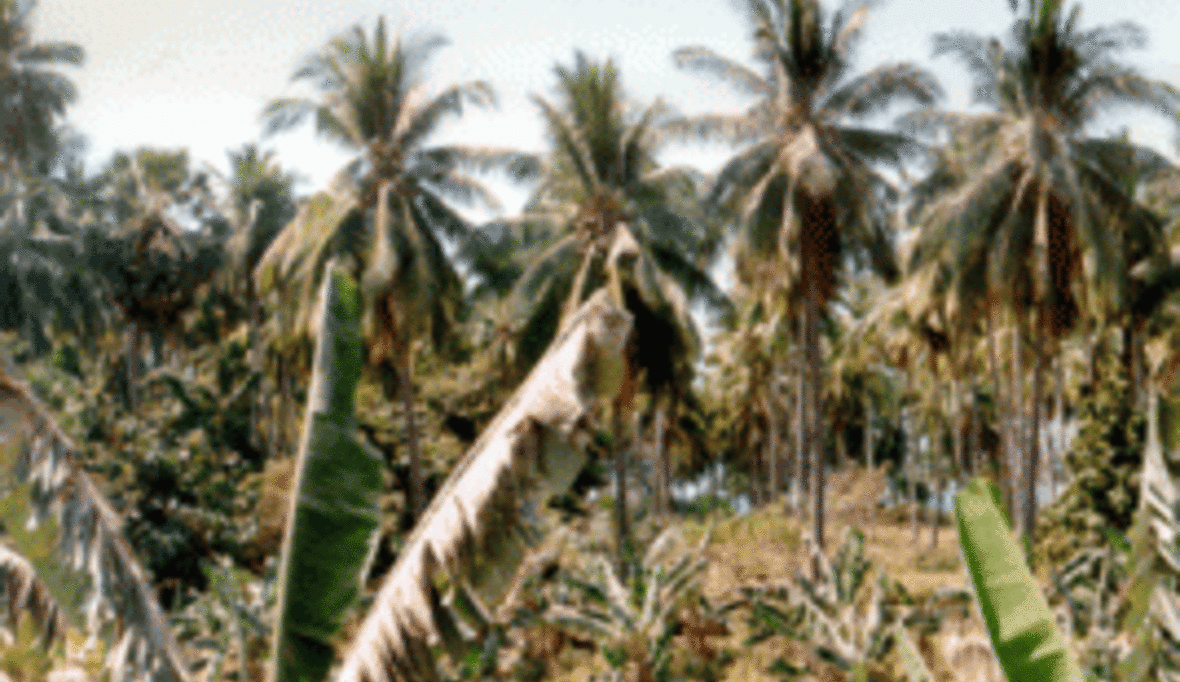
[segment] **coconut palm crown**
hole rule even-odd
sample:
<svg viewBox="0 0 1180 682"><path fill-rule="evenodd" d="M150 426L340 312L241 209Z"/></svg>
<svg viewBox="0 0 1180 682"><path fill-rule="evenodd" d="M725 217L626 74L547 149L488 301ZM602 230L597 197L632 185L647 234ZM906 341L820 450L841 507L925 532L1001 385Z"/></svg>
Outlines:
<svg viewBox="0 0 1180 682"><path fill-rule="evenodd" d="M658 126L667 109L659 102L640 110L626 100L617 68L610 59L599 63L576 51L573 67L555 66L558 83L556 102L534 95L552 146L541 181L514 230L542 234L549 239L518 279L514 292L526 311L520 361L528 366L544 349L560 324L591 292L611 279L621 287L618 292L637 319L637 342L657 341L663 362L638 360L652 386L666 384L677 370L667 362L682 362L693 355L698 343L694 324L688 314L688 302L697 299L719 314L728 304L705 270L713 244L706 226L673 209L677 197L695 191L691 173L680 168L660 169L655 159L659 146ZM616 268L610 256L614 245L618 251L636 253L634 267Z"/></svg>
<svg viewBox="0 0 1180 682"><path fill-rule="evenodd" d="M944 188L923 198L921 246L915 251L916 263L946 257L956 280L951 286L962 296L987 296L989 302L1008 302L1018 319L1017 331L1028 325L1034 353L1034 430L1037 426L1042 375L1055 341L1074 326L1082 313L1124 310L1131 283L1128 273L1135 263L1151 256L1165 257L1159 249L1161 222L1137 200L1135 183L1125 181L1131 174L1146 178L1172 167L1161 155L1122 139L1086 137L1086 127L1107 107L1117 103L1147 106L1174 118L1179 91L1113 61L1112 54L1145 44L1145 32L1130 23L1080 30L1080 7L1066 13L1060 0L1032 0L1014 22L1007 44L963 31L935 36L935 54L953 54L967 66L975 82L976 100L992 110L982 114L939 114L912 117L919 127L949 135L966 166L979 169L956 180L949 174ZM1034 438L1030 450L1027 482L1030 492L1037 473L1038 443ZM1025 528L1035 523L1034 500L1025 506Z"/></svg>
<svg viewBox="0 0 1180 682"><path fill-rule="evenodd" d="M733 216L741 227L744 248L753 255L777 259L783 278L801 301L810 395L819 396L820 366L819 317L834 293L842 260L871 266L892 280L899 272L893 257L889 204L898 197L895 189L874 168L879 163L898 165L918 146L905 135L852 125L852 121L881 112L894 103L932 104L942 93L932 76L910 63L882 66L862 74L851 73L853 51L862 32L868 9L862 5L843 8L827 16L818 0L750 0L743 5L752 27L758 71L701 46L678 49L673 56L678 66L714 76L755 101L741 114L684 117L667 127L671 133L687 138L726 141L741 149L718 173L706 198L712 210ZM816 460L819 450L819 421L808 418L808 443ZM815 485L817 541L822 545L822 489ZM818 396L807 400L811 415L819 414ZM822 467L812 467L818 482Z"/></svg>
<svg viewBox="0 0 1180 682"><path fill-rule="evenodd" d="M269 134L290 128L312 116L317 133L357 154L337 175L331 190L312 197L263 256L256 271L263 292L284 281L300 288L296 333L304 334L313 309L312 300L327 260L336 255L351 263L352 273L362 284L362 306L369 365L380 371L388 398L399 392L405 405L410 444L413 512L425 505L413 416L411 342L427 333L437 346L447 337L462 302L463 282L443 247L446 240L462 241L470 229L447 201L496 205L488 190L467 172L503 168L516 178L527 177L537 169L532 157L505 150L428 144L429 138L448 117L462 115L465 105L486 106L496 102L490 85L479 81L452 85L433 95L421 75L426 58L446 43L440 38L407 39L389 36L383 16L369 37L359 25L334 38L293 74L293 81L309 81L318 92L318 99L283 98L272 101L262 114Z"/></svg>

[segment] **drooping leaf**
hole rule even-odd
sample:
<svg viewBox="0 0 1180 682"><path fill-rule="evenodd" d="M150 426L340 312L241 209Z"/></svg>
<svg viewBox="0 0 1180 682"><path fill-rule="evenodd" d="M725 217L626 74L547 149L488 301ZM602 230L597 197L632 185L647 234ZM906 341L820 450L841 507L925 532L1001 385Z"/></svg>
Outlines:
<svg viewBox="0 0 1180 682"><path fill-rule="evenodd" d="M450 602L463 602L480 614L503 597L526 550L542 530L541 508L547 498L569 487L585 460L585 447L593 436L590 408L596 398L614 396L623 380L623 346L630 331L630 316L612 304L607 291L599 291L579 309L518 389L452 472L413 530L363 622L337 678L338 682L387 682L435 678L437 674L428 646L439 642L450 623L439 623L430 593L444 582L451 591Z"/></svg>

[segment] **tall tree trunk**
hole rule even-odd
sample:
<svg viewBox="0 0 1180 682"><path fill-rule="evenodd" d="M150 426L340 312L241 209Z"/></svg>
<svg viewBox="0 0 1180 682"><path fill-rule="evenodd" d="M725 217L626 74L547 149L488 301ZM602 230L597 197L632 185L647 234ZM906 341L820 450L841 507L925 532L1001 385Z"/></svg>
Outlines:
<svg viewBox="0 0 1180 682"><path fill-rule="evenodd" d="M836 470L841 471L845 470L847 457L845 437L844 430L842 426L836 430L834 435L835 439L836 453Z"/></svg>
<svg viewBox="0 0 1180 682"><path fill-rule="evenodd" d="M864 428L864 459L866 468L871 475L875 471L875 466L874 433L875 409L872 401L866 390L864 398L866 422Z"/></svg>
<svg viewBox="0 0 1180 682"><path fill-rule="evenodd" d="M917 439L915 435L915 425L912 413L913 407L907 405L903 410L903 428L906 447L903 466L907 482L908 496L910 503L910 519L913 538L913 546L918 546L919 539L918 498L916 483L917 475Z"/></svg>
<svg viewBox="0 0 1180 682"><path fill-rule="evenodd" d="M938 463L935 467L934 479L935 479L934 503L930 521L931 529L931 549L937 548L942 517L942 503L947 477L944 470L945 457L940 448L931 452Z"/></svg>
<svg viewBox="0 0 1180 682"><path fill-rule="evenodd" d="M627 506L627 456L626 447L623 441L624 422L623 413L624 407L616 398L612 411L612 443L615 479L616 551L616 559L618 563L618 573L625 579L629 572L629 516Z"/></svg>
<svg viewBox="0 0 1180 682"><path fill-rule="evenodd" d="M1010 469L1012 442L1009 402L1006 398L1004 383L1001 378L1001 372L994 326L995 309L991 307L986 318L989 353L989 360L996 404L996 422L999 426L1001 471L997 473L1008 517L1012 519L1015 512L1013 489ZM1008 429L1003 425L1009 425Z"/></svg>
<svg viewBox="0 0 1180 682"><path fill-rule="evenodd" d="M1010 470L1011 482L1014 492L1014 501L1017 513L1010 518L1019 531L1023 532L1022 523L1027 502L1021 493L1019 483L1023 473L1022 456L1027 457L1028 446L1025 419L1026 403L1024 393L1022 326L1021 314L1015 313L1014 318L1012 341L1012 359L1011 386L1013 425L1012 430L1014 435L1015 445L1011 453Z"/></svg>
<svg viewBox="0 0 1180 682"><path fill-rule="evenodd" d="M779 482L781 477L780 473L781 463L780 444L781 440L780 411L780 404L778 392L778 377L780 373L780 365L776 360L772 365L771 374L768 385L768 394L766 398L767 424L768 433L766 441L768 472L767 470L769 502L773 504L778 499L780 490Z"/></svg>
<svg viewBox="0 0 1180 682"><path fill-rule="evenodd" d="M962 416L961 403L960 384L956 375L953 371L950 380L950 400L949 411L952 428L953 465L954 469L952 476L957 482L961 480L965 467L965 461L963 449Z"/></svg>
<svg viewBox="0 0 1180 682"><path fill-rule="evenodd" d="M778 499L778 488L776 484L779 477L779 461L778 457L779 443L779 434L777 412L773 404L768 404L768 426L764 446L765 450L767 491L767 502L772 504Z"/></svg>
<svg viewBox="0 0 1180 682"><path fill-rule="evenodd" d="M421 517L426 505L418 429L416 422L414 388L412 382L412 361L408 347L399 354L397 372L407 431L407 448L409 455L409 495L408 506L414 523Z"/></svg>
<svg viewBox="0 0 1180 682"><path fill-rule="evenodd" d="M763 461L763 449L762 444L766 441L762 437L752 451L752 459L749 478L749 491L751 506L756 509L760 507L764 503L763 496L763 491L762 478L764 470Z"/></svg>
<svg viewBox="0 0 1180 682"><path fill-rule="evenodd" d="M657 474L657 488L656 497L658 514L665 515L670 512L671 479L670 460L665 441L666 435L666 419L669 407L665 400L658 400L654 420L654 434L655 463Z"/></svg>
<svg viewBox="0 0 1180 682"><path fill-rule="evenodd" d="M783 398L779 436L780 455L779 460L779 478L777 484L777 489L786 496L787 504L790 505L790 484L798 468L795 462L796 456L793 445L793 428L796 396L793 395L790 379L792 375L790 371L791 365L788 361L785 367L781 368L784 374L783 393Z"/></svg>
<svg viewBox="0 0 1180 682"><path fill-rule="evenodd" d="M1058 491L1057 469L1058 465L1064 458L1064 430L1065 426L1064 403L1064 372L1065 358L1059 351L1054 368L1054 417L1055 423L1052 453L1049 467L1051 479L1051 498L1056 499Z"/></svg>
<svg viewBox="0 0 1180 682"><path fill-rule="evenodd" d="M792 481L792 497L796 514L802 509L804 517L808 515L808 492L810 488L810 454L808 449L807 418L809 407L809 394L806 382L805 364L800 350L795 352L796 403L795 407L796 463L795 477Z"/></svg>
<svg viewBox="0 0 1180 682"><path fill-rule="evenodd" d="M976 390L976 378L972 375L971 384L969 422L969 451L968 456L970 460L971 476L976 477L983 475L980 437L981 427Z"/></svg>
<svg viewBox="0 0 1180 682"><path fill-rule="evenodd" d="M625 441L625 414L634 409L634 402L637 386L630 359L626 357L626 369L622 386L612 403L611 418L611 437L612 455L615 467L616 555L619 576L625 581L629 575L632 556L628 506L627 456L628 445Z"/></svg>
<svg viewBox="0 0 1180 682"><path fill-rule="evenodd" d="M824 442L822 425L823 417L823 386L822 363L819 332L820 316L820 304L818 287L814 283L809 288L807 299L806 349L809 375L811 411L808 449L811 455L813 512L814 532L816 546L822 551L825 546L824 527L825 484L823 446Z"/></svg>
<svg viewBox="0 0 1180 682"><path fill-rule="evenodd" d="M1044 364L1047 356L1040 346L1043 340L1043 327L1039 322L1034 329L1033 358L1031 440L1029 447L1028 462L1026 500L1023 531L1031 538L1035 534L1037 511L1036 488L1038 480L1041 447L1040 446L1040 433L1043 393L1042 379L1044 374Z"/></svg>

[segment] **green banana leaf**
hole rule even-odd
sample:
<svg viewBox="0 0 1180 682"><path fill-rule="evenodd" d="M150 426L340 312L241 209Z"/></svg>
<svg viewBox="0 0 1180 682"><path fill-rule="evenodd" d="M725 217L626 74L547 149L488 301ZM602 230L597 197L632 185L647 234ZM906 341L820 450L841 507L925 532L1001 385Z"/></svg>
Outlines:
<svg viewBox="0 0 1180 682"><path fill-rule="evenodd" d="M362 367L362 348L359 327L359 305L356 285L329 261L321 290L318 331L305 424L295 468L295 478L281 558L271 680L317 682L326 678L334 657L332 642L348 610L360 595L362 575L379 521L379 495L381 491L381 457L356 441L355 394Z"/></svg>
<svg viewBox="0 0 1180 682"><path fill-rule="evenodd" d="M1010 682L1083 682L1082 672L1072 652L1068 648L1044 597L1027 566L1025 559L1000 510L999 493L995 486L981 479L976 479L956 497L956 514L961 548L996 655Z"/></svg>

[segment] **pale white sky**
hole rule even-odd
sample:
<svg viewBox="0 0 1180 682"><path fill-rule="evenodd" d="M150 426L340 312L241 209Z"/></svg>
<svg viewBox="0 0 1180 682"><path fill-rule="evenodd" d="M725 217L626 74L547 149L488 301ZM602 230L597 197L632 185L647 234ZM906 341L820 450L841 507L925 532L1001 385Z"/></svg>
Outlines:
<svg viewBox="0 0 1180 682"><path fill-rule="evenodd" d="M302 58L359 21L369 33L377 16L385 13L394 27L441 33L452 41L431 61L431 78L439 85L478 78L490 81L500 96L499 111L472 111L445 128L438 139L542 151L545 141L529 93L552 94L554 63L570 64L575 47L596 58L614 56L629 94L646 103L659 95L686 111L735 110L742 102L705 80L676 70L669 55L677 47L701 44L748 63L750 48L745 22L727 0L403 0L389 3L365 0L39 0L35 22L37 40L71 40L86 49L86 65L68 72L81 93L67 120L88 138L88 166L95 167L114 152L140 146L187 147L194 158L226 168L226 150L260 138L259 112L271 97L300 94L288 79ZM949 57L931 60L931 34L963 28L987 35L1004 35L1012 19L1006 0L887 0L872 11L859 56L862 66L913 60L936 74L948 95L941 106L950 109L966 108L970 95L964 70ZM1130 19L1149 29L1149 48L1125 53L1123 61L1180 86L1180 45L1168 38L1180 35L1180 4L1170 0L1092 0L1084 4L1083 27ZM309 178L299 193L321 188L348 157L313 136L308 127L263 142L277 150L281 164ZM1174 157L1172 125L1155 114L1112 115L1097 133L1129 125L1134 138ZM693 146L669 151L665 163L689 163L710 172L729 154L726 149ZM519 209L524 193L492 180L508 214Z"/></svg>

